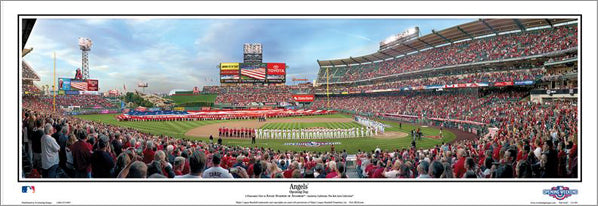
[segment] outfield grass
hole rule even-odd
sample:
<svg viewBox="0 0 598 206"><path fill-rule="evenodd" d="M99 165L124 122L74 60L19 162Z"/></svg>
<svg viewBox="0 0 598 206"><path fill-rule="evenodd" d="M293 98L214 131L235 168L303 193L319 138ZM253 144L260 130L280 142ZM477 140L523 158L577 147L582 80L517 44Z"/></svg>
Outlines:
<svg viewBox="0 0 598 206"><path fill-rule="evenodd" d="M137 129L140 131L152 134L159 135L165 135L180 138L189 138L184 135L187 131L193 128L205 125L210 124L228 121L235 121L233 120L221 120L199 121L183 121L161 122L153 122L131 121L123 121L119 122L113 117L117 116L113 114L100 114L96 115L78 115L77 117L84 119L95 121L118 126Z"/></svg>
<svg viewBox="0 0 598 206"><path fill-rule="evenodd" d="M204 102L213 103L215 100L217 96L216 94L202 94L198 95L180 95L172 96L168 97L168 98L173 100L177 105L185 103L196 102Z"/></svg>
<svg viewBox="0 0 598 206"><path fill-rule="evenodd" d="M299 142L340 142L340 145L334 145L337 151L347 150L350 154L359 151L370 151L378 147L384 150L390 150L410 147L411 139L410 134L408 137L391 139L375 138L328 139L308 140L264 140L258 139L255 145L252 145L250 139L224 139L223 143L227 145L250 147L254 146L267 148L271 148L276 150L311 151L330 151L330 146L316 147L306 147L290 146L284 145L284 143ZM78 115L77 117L84 119L101 122L113 125L136 129L140 131L156 135L164 135L179 138L207 141L208 137L195 137L185 136L185 133L191 129L204 125L223 122L238 121L256 121L254 120L222 120L200 121L151 122L120 122L115 119L113 114L102 114L98 115ZM396 131L405 132L409 134L412 129L417 129L417 127L404 123L400 128L398 123L393 122L383 121L386 124L392 126L385 131ZM430 148L440 144L443 140L427 138L417 141L417 148ZM351 117L350 115L338 114L326 115L298 117L293 118L330 118ZM421 127L424 136L436 136L439 132L437 129ZM449 142L455 139L455 135L449 131L445 131L444 141ZM314 127L309 123L297 123L296 126L305 128ZM338 125L339 123L331 122L329 123L314 123L317 124ZM264 126L276 125L279 123L269 123ZM352 124L346 124L347 127ZM292 122L287 124L293 125Z"/></svg>

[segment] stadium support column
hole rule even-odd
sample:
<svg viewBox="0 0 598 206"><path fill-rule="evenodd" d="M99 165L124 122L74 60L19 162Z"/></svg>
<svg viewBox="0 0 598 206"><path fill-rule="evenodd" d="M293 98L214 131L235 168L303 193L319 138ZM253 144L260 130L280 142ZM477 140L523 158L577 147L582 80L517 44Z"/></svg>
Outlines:
<svg viewBox="0 0 598 206"><path fill-rule="evenodd" d="M53 107L53 111L55 111L55 105L56 89L56 55L54 51L53 56L53 104L52 102Z"/></svg>
<svg viewBox="0 0 598 206"><path fill-rule="evenodd" d="M89 71L88 54L88 50L82 50L82 73L83 79L88 79L89 77Z"/></svg>

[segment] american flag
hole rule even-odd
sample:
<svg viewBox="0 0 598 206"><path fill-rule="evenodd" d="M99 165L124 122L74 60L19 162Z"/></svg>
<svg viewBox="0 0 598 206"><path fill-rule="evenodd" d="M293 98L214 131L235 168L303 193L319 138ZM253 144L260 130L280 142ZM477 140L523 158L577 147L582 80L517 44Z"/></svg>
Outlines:
<svg viewBox="0 0 598 206"><path fill-rule="evenodd" d="M242 69L241 71L241 75L250 77L256 79L264 80L265 79L265 75L266 71L265 68L256 68L254 69Z"/></svg>
<svg viewBox="0 0 598 206"><path fill-rule="evenodd" d="M87 82L78 82L72 81L71 83L71 87L81 91L86 91L87 89Z"/></svg>

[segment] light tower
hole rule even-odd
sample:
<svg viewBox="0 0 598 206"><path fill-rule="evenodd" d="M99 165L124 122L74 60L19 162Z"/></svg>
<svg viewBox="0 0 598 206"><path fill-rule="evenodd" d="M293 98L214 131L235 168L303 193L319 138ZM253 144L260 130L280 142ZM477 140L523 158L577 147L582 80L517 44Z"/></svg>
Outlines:
<svg viewBox="0 0 598 206"><path fill-rule="evenodd" d="M145 82L139 82L138 85L138 87L141 87L143 91L144 94L145 92L145 88L149 87L148 86L148 83L147 82L143 83Z"/></svg>
<svg viewBox="0 0 598 206"><path fill-rule="evenodd" d="M80 37L79 40L79 46L82 51L82 73L83 79L88 79L89 77L89 70L88 53L91 49L92 43L91 39L84 37Z"/></svg>

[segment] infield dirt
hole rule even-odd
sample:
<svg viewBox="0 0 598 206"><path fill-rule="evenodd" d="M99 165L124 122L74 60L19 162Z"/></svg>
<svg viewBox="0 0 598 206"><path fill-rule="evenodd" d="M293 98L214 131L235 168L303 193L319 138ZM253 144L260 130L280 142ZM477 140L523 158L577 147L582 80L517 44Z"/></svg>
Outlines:
<svg viewBox="0 0 598 206"><path fill-rule="evenodd" d="M283 119L269 119L265 122L260 122L256 119L241 121L233 121L206 125L194 128L185 133L186 136L203 137L207 137L211 135L217 138L218 134L218 128L224 127L233 128L250 128L254 129L259 128L263 126L268 123L307 123L330 122L353 122L353 119L349 118L285 118ZM376 138L381 138L385 139L400 138L408 136L408 134L403 132L385 132L384 134L373 137Z"/></svg>

